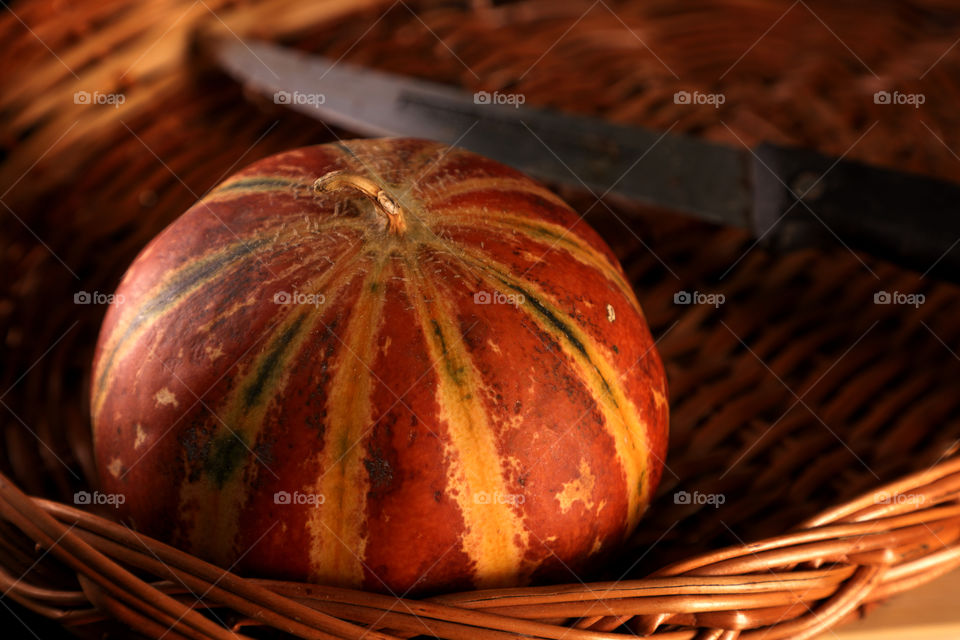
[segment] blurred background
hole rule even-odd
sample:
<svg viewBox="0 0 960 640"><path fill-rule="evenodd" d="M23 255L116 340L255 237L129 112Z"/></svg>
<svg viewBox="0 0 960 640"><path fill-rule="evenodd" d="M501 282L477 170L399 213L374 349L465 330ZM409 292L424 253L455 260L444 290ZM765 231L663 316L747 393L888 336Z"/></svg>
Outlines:
<svg viewBox="0 0 960 640"><path fill-rule="evenodd" d="M740 148L765 141L810 147L827 154L960 182L960 10L952 1L714 0L451 2L407 1L39 0L5 3L0 26L0 469L28 493L69 500L74 491L95 484L90 446L87 391L92 351L106 306L97 298L113 291L127 265L150 238L225 177L261 157L294 147L348 138L354 134L303 117L243 89L193 53L196 34L214 31L277 42L343 60L478 91L521 93L528 104L700 137ZM670 375L673 427L669 476L636 549L658 548L634 569L639 574L700 550L782 532L825 507L952 455L960 433L958 289L846 249L770 255L739 231L719 228L660 211L564 189L562 194L600 230L622 258L657 338ZM676 504L670 497L679 488L749 496L716 509ZM672 295L681 290L721 292L729 302L722 308L677 306ZM879 290L923 294L922 306L874 305ZM675 99L678 92L722 95L720 103L694 104Z"/></svg>

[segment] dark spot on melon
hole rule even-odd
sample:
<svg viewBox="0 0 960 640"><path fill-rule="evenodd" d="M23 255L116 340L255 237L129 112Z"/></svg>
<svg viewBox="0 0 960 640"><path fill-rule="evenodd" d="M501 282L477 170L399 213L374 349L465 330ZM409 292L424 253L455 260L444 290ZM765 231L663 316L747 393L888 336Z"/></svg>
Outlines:
<svg viewBox="0 0 960 640"><path fill-rule="evenodd" d="M431 323L433 327L435 336L439 339L442 352L445 356L447 353L447 348L445 340L439 325L435 319L431 319Z"/></svg>
<svg viewBox="0 0 960 640"><path fill-rule="evenodd" d="M179 437L180 448L184 452L186 469L185 474L189 482L196 482L200 480L204 471L204 463L210 448L210 427L200 419L194 418Z"/></svg>
<svg viewBox="0 0 960 640"><path fill-rule="evenodd" d="M276 442L274 438L267 438L261 442L255 447L254 451L256 455L263 464L269 465L275 461L273 453L274 446Z"/></svg>
<svg viewBox="0 0 960 640"><path fill-rule="evenodd" d="M391 485L393 480L393 468L379 449L374 451L372 457L363 459L370 480L371 486L374 490L381 490Z"/></svg>
<svg viewBox="0 0 960 640"><path fill-rule="evenodd" d="M218 487L222 487L247 458L249 450L240 433L231 432L216 437L210 445L210 450L204 464L204 471Z"/></svg>
<svg viewBox="0 0 960 640"><path fill-rule="evenodd" d="M320 413L308 415L305 420L307 426L316 431L319 440L323 441L325 433L325 423L324 419L326 415L326 411L324 408Z"/></svg>

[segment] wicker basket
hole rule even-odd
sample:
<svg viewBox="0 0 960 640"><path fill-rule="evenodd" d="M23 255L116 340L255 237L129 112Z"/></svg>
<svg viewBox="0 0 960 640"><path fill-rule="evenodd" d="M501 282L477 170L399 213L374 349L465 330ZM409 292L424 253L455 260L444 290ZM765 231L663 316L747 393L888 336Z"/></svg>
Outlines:
<svg viewBox="0 0 960 640"><path fill-rule="evenodd" d="M611 242L635 285L668 369L673 412L668 471L640 532L612 563L562 585L453 594L419 600L235 576L72 504L73 493L95 483L87 414L89 365L103 307L71 304L76 291L110 292L139 248L227 173L272 152L333 139L343 133L248 96L218 72L192 64L189 41L198 28L218 28L468 88L522 92L529 102L741 145L767 140L811 146L824 152L960 180L959 47L954 47L960 17L949 2L842 3L733 0L598 2L487 4L182 0L80 2L69 6L41 0L18 3L0 18L3 46L0 82L0 260L5 276L0 289L0 471L0 614L45 638L69 632L99 638L105 630L165 638L298 637L572 638L806 638L863 612L870 604L960 566L960 397L953 385L960 376L960 290L843 249L770 255L739 232L577 192L562 193ZM675 104L678 90L720 92L727 98L721 106ZM924 94L923 107L875 104L878 90ZM720 306L675 304L673 295L684 290L723 294ZM873 304L879 291L923 294L919 306ZM80 91L124 95L121 105L77 104Z"/></svg>

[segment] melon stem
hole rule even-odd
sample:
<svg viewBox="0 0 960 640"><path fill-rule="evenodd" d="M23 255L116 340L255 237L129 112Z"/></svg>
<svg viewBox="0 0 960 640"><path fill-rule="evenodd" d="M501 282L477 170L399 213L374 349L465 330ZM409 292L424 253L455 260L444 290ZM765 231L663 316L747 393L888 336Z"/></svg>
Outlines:
<svg viewBox="0 0 960 640"><path fill-rule="evenodd" d="M372 180L366 177L340 170L331 172L317 179L314 183L313 188L316 193L336 192L349 187L357 190L373 202L378 213L384 216L387 221L388 232L400 235L406 230L405 214L399 203L385 190Z"/></svg>

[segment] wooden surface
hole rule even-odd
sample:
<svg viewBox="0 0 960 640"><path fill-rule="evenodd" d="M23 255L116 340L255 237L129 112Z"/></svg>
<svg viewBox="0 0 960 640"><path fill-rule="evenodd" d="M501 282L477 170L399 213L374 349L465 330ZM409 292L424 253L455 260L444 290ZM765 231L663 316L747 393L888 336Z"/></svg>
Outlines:
<svg viewBox="0 0 960 640"><path fill-rule="evenodd" d="M817 640L957 640L960 636L960 571L954 571L938 579L894 598L871 613L866 618L821 635Z"/></svg>

